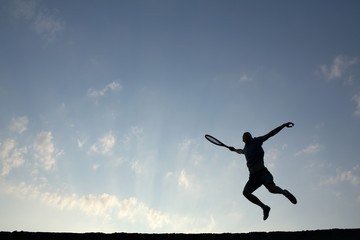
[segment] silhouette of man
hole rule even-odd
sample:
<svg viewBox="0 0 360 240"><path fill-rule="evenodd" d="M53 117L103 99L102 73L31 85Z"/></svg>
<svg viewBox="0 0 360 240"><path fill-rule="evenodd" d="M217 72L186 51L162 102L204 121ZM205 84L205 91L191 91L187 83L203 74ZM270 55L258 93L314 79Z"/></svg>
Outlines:
<svg viewBox="0 0 360 240"><path fill-rule="evenodd" d="M247 166L250 172L248 181L245 186L243 191L243 195L251 202L259 206L263 209L263 219L265 220L269 217L270 207L261 202L253 193L257 189L263 185L272 193L277 194L281 194L288 198L295 205L297 202L296 198L288 191L279 187L274 183L272 174L268 170L264 165L264 151L262 147L263 142L264 142L281 131L285 127L289 128L294 126L293 122L288 122L278 127L271 131L267 134L263 136L253 138L249 132L245 132L243 135L243 141L245 144L244 149L236 149L233 147L229 147L230 150L235 152L239 154L244 154L247 162Z"/></svg>

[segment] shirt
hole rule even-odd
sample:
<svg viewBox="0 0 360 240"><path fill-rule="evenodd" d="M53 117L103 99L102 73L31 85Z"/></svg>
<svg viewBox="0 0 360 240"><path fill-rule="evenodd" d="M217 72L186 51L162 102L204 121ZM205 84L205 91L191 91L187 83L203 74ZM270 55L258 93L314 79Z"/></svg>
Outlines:
<svg viewBox="0 0 360 240"><path fill-rule="evenodd" d="M262 147L263 141L264 141L264 137L256 137L251 140L251 142L245 144L245 146L243 150L243 152L245 155L247 163L247 167L249 168L249 171L253 165L258 161L262 161L263 164L264 151Z"/></svg>

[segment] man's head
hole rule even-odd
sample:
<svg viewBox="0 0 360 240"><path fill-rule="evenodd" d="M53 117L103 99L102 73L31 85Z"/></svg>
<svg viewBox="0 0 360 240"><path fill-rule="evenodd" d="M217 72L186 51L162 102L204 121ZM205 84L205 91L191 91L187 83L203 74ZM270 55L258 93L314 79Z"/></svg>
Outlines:
<svg viewBox="0 0 360 240"><path fill-rule="evenodd" d="M245 132L243 135L243 141L244 143L248 143L249 142L253 139L251 134L249 132Z"/></svg>

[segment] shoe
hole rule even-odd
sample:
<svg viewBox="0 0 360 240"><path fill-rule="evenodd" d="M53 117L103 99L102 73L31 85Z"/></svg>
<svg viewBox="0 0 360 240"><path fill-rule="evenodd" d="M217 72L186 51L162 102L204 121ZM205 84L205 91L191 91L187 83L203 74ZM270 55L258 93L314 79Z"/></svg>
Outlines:
<svg viewBox="0 0 360 240"><path fill-rule="evenodd" d="M269 206L265 206L263 209L263 215L264 213L263 218L264 221L268 218L269 214L271 208Z"/></svg>
<svg viewBox="0 0 360 240"><path fill-rule="evenodd" d="M284 190L284 196L288 198L289 199L291 203L296 204L297 202L296 198L288 191L286 190Z"/></svg>

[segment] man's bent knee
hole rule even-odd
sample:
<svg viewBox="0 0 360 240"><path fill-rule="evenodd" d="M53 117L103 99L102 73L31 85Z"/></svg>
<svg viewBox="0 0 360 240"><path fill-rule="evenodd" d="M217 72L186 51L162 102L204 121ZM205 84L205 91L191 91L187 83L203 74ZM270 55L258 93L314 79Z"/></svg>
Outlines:
<svg viewBox="0 0 360 240"><path fill-rule="evenodd" d="M269 192L274 193L282 193L282 189L274 184L274 183L270 184L265 187L267 188Z"/></svg>
<svg viewBox="0 0 360 240"><path fill-rule="evenodd" d="M252 192L246 189L243 190L243 195L247 198L252 195Z"/></svg>

